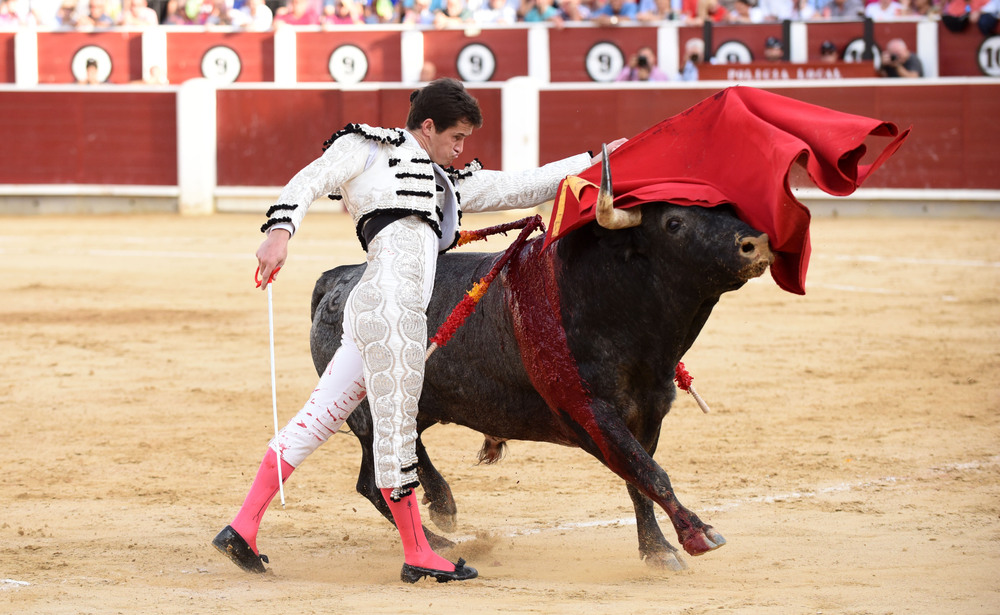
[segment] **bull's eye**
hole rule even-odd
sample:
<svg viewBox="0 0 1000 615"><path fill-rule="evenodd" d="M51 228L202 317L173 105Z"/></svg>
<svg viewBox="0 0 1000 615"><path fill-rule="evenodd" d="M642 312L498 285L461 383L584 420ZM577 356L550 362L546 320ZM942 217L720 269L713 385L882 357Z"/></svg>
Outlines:
<svg viewBox="0 0 1000 615"><path fill-rule="evenodd" d="M682 223L680 219L676 218L670 218L667 223L667 229L671 232L676 232L680 230Z"/></svg>

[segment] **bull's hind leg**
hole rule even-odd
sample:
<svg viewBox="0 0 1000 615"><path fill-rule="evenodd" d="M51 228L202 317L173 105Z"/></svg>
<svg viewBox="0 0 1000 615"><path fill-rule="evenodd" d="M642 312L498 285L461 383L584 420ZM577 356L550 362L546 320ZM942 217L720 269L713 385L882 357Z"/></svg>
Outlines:
<svg viewBox="0 0 1000 615"><path fill-rule="evenodd" d="M374 461L372 450L373 441L371 430L371 417L366 407L360 407L348 418L348 424L359 441L362 451L361 464L356 488L359 493L373 504L378 511L388 520L395 525L391 512L375 482ZM454 542L437 534L423 526L423 530L431 547L436 550L449 548L455 546Z"/></svg>
<svg viewBox="0 0 1000 615"><path fill-rule="evenodd" d="M423 503L427 505L432 522L444 532L454 532L457 525L457 509L450 486L432 463L422 442L420 435L429 425L421 425L418 415L418 437L416 443L416 452L418 460L418 477L424 492Z"/></svg>
<svg viewBox="0 0 1000 615"><path fill-rule="evenodd" d="M678 554L678 549L669 543L665 538L655 516L655 508L652 501L629 483L626 488L633 503L636 518L640 556L649 566L679 571L687 569L687 565Z"/></svg>

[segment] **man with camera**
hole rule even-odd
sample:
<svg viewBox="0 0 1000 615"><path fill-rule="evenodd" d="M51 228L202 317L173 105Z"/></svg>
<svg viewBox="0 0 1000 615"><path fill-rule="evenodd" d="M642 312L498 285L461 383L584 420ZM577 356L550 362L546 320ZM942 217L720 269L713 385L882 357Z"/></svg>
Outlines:
<svg viewBox="0 0 1000 615"><path fill-rule="evenodd" d="M897 38L889 41L881 55L880 75L884 77L891 77L916 78L925 76L921 60L915 55L910 52L906 44L902 39Z"/></svg>
<svg viewBox="0 0 1000 615"><path fill-rule="evenodd" d="M645 46L640 48L636 54L630 58L629 62L623 69L615 81L668 81L670 77L657 66L655 54L651 47Z"/></svg>

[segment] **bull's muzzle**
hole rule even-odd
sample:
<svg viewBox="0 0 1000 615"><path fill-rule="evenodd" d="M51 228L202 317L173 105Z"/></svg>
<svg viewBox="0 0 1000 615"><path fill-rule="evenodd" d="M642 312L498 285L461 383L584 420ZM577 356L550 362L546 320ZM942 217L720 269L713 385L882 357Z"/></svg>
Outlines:
<svg viewBox="0 0 1000 615"><path fill-rule="evenodd" d="M746 260L747 264L743 271L746 280L761 276L774 261L774 255L770 248L768 234L762 234L755 237L743 237L738 239L739 250L742 258Z"/></svg>

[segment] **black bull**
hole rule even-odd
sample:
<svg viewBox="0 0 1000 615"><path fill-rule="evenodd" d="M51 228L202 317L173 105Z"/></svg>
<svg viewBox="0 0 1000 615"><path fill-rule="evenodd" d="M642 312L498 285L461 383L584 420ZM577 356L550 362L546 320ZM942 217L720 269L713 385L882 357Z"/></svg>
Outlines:
<svg viewBox="0 0 1000 615"><path fill-rule="evenodd" d="M657 525L653 502L665 509L685 550L696 556L723 545L725 538L678 502L666 473L652 458L659 439L661 424L677 393L673 380L676 365L695 340L721 295L762 274L773 260L767 236L742 223L726 207L706 208L647 202L639 226L611 231L592 222L564 236L543 252L541 238L530 241L514 257L449 344L428 359L418 418L418 433L438 422L456 423L487 435L486 449L505 439L531 440L581 447L625 480L635 509L640 555L651 564L677 569L685 567ZM364 272L363 264L330 269L317 281L312 300L311 352L318 372L322 373L340 343L345 300ZM499 253L448 253L439 258L433 296L427 312L429 333L435 332L466 291L488 271ZM456 509L448 484L435 469L418 438L419 475L434 523L447 530L453 529ZM374 483L371 419L367 403L349 418L349 425L362 444L363 454L357 489L391 521L391 516ZM581 382L576 394L563 395L553 378ZM546 348L562 344L570 353L558 366ZM451 544L425 528L434 546ZM537 318L555 304L555 318ZM556 292L554 304L538 297Z"/></svg>

